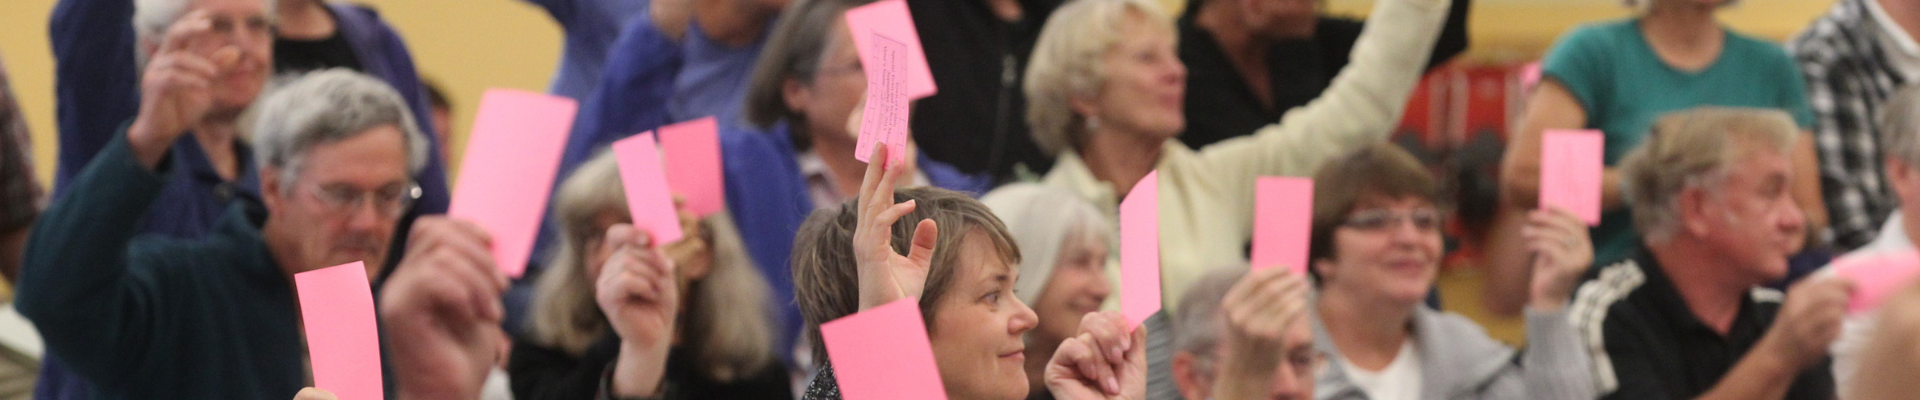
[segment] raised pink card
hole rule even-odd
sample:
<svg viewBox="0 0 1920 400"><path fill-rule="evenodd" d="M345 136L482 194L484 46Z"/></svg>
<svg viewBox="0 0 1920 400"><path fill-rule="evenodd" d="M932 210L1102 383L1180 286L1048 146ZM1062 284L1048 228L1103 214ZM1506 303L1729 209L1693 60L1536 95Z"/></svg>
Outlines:
<svg viewBox="0 0 1920 400"><path fill-rule="evenodd" d="M574 100L563 97L506 89L491 89L483 95L462 161L448 213L450 217L470 220L486 229L492 237L492 251L499 268L511 276L518 277L523 273L539 229L577 106Z"/></svg>
<svg viewBox="0 0 1920 400"><path fill-rule="evenodd" d="M1295 273L1305 275L1307 267L1313 204L1313 181L1308 178L1278 177L1260 177L1256 183L1255 227L1251 255L1251 265L1254 270L1279 266L1284 266Z"/></svg>
<svg viewBox="0 0 1920 400"><path fill-rule="evenodd" d="M717 123L713 116L690 121L661 127L657 130L665 164L667 184L673 192L684 197L688 209L696 215L704 217L725 208L724 177Z"/></svg>
<svg viewBox="0 0 1920 400"><path fill-rule="evenodd" d="M667 182L653 132L648 132L617 141L612 146L634 226L638 229L650 233L654 246L661 246L678 241L684 236Z"/></svg>
<svg viewBox="0 0 1920 400"><path fill-rule="evenodd" d="M935 94L937 90L916 28L907 4L904 0L884 0L850 9L846 13L848 28L865 69L869 74L874 71L872 59L873 34L878 33L904 44L904 55L906 79L905 90L909 100L924 98Z"/></svg>
<svg viewBox="0 0 1920 400"><path fill-rule="evenodd" d="M904 60L904 44L883 34L877 33L871 43L873 56L866 69L868 86L855 152L856 159L868 163L875 145L883 144L887 146L890 166L904 161L907 152L909 103L906 94L906 72Z"/></svg>
<svg viewBox="0 0 1920 400"><path fill-rule="evenodd" d="M1601 216L1601 209L1604 138L1601 132L1596 130L1547 130L1543 136L1541 155L1540 188L1540 204L1542 208L1560 207L1583 219L1590 226L1598 226Z"/></svg>
<svg viewBox="0 0 1920 400"><path fill-rule="evenodd" d="M1160 257L1158 180L1156 171L1151 172L1134 185L1119 206L1121 246L1121 305L1123 316L1130 331L1161 308L1161 261Z"/></svg>
<svg viewBox="0 0 1920 400"><path fill-rule="evenodd" d="M381 400L384 394L379 338L373 299L366 270L362 261L300 273L294 276L315 387L331 392L341 399Z"/></svg>
<svg viewBox="0 0 1920 400"><path fill-rule="evenodd" d="M1845 257L1835 260L1830 267L1836 275L1855 281L1854 291L1849 303L1849 311L1856 313L1870 311L1876 309L1899 290L1914 283L1916 277L1920 277L1920 254L1913 251L1901 251Z"/></svg>
<svg viewBox="0 0 1920 400"><path fill-rule="evenodd" d="M943 400L946 396L917 299L909 297L821 324L820 331L844 400L873 400L890 399Z"/></svg>

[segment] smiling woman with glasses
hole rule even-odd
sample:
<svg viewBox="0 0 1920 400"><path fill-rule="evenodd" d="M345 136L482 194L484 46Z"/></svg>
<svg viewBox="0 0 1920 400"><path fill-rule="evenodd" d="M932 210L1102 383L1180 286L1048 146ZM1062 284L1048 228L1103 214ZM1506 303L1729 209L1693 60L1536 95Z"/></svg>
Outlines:
<svg viewBox="0 0 1920 400"><path fill-rule="evenodd" d="M1527 348L1519 352L1491 339L1476 325L1462 316L1436 311L1423 303L1434 284L1444 252L1439 184L1415 158L1396 146L1382 142L1329 162L1316 173L1309 273L1319 291L1313 302L1312 336L1319 353L1305 357L1324 355L1313 390L1317 399L1593 399L1587 354L1565 311L1570 291L1593 257L1585 224L1565 211L1535 212L1526 235L1533 253L1533 300L1527 313Z"/></svg>

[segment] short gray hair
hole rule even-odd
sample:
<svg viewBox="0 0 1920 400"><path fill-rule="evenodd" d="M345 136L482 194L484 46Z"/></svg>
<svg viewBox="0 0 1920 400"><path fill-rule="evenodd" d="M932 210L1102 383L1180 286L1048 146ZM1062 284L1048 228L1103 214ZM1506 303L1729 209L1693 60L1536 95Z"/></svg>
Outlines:
<svg viewBox="0 0 1920 400"><path fill-rule="evenodd" d="M1912 166L1920 166L1920 85L1905 85L1889 97L1883 107L1879 128L1880 147L1884 156L1889 159L1899 159Z"/></svg>
<svg viewBox="0 0 1920 400"><path fill-rule="evenodd" d="M1146 24L1174 31L1172 22L1156 3L1148 0L1077 0L1060 7L1048 20L1040 35L1025 73L1024 91L1028 100L1027 118L1033 139L1045 154L1057 155L1067 151L1078 151L1085 141L1087 127L1086 118L1073 110L1072 98L1096 95L1105 79L1102 66L1103 55L1118 43L1129 18L1142 18Z"/></svg>
<svg viewBox="0 0 1920 400"><path fill-rule="evenodd" d="M1201 359L1210 360L1219 344L1223 326L1222 303L1227 292L1249 273L1247 265L1236 265L1231 267L1213 268L1189 286L1183 294L1176 313L1172 315L1173 321L1173 341L1175 352L1187 352Z"/></svg>
<svg viewBox="0 0 1920 400"><path fill-rule="evenodd" d="M134 0L134 12L131 22L137 39L159 41L171 26L186 14L193 3L201 0ZM260 0L270 21L274 19L277 8L277 0ZM144 66L149 56L146 51L145 46L135 44L136 59L140 65Z"/></svg>
<svg viewBox="0 0 1920 400"><path fill-rule="evenodd" d="M254 157L262 168L271 167L280 169L283 192L295 181L309 151L316 146L350 139L370 129L390 125L402 131L408 157L409 175L417 175L427 162L428 142L420 131L406 101L388 84L375 78L345 69L334 68L291 77L289 82L275 90L256 106L252 132Z"/></svg>
<svg viewBox="0 0 1920 400"><path fill-rule="evenodd" d="M1024 256L1018 266L1020 279L1016 283L1015 293L1025 304L1035 304L1060 261L1059 257L1069 240L1083 241L1092 240L1107 244L1109 249L1118 249L1113 227L1105 216L1074 193L1061 188L1035 183L1013 183L990 192L981 199L1007 227Z"/></svg>
<svg viewBox="0 0 1920 400"><path fill-rule="evenodd" d="M1678 198L1685 190L1696 188L1713 192L1723 182L1729 167L1753 155L1752 151L1764 149L1788 156L1800 130L1785 111L1770 109L1718 107L1701 107L1661 116L1652 127L1642 144L1627 155L1619 164L1624 194L1638 232L1650 243L1665 243L1676 233L1679 221ZM1795 179L1818 179L1810 176Z"/></svg>

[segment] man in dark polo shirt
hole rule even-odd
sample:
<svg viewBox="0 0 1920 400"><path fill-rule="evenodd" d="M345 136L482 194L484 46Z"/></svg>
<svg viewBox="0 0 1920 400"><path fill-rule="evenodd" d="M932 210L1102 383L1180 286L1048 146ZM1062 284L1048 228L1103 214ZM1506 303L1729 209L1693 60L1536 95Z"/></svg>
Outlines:
<svg viewBox="0 0 1920 400"><path fill-rule="evenodd" d="M1635 258L1601 268L1577 290L1570 315L1589 343L1602 399L1831 399L1836 394L1826 349L1838 334L1852 284L1842 279L1812 278L1795 285L1787 296L1760 286L1786 276L1788 256L1799 250L1805 233L1804 220L1788 191L1792 179L1817 179L1792 175L1788 152L1799 130L1786 114L1772 110L1703 108L1663 116L1653 127L1648 139L1622 162L1618 178L1627 189L1627 201L1643 241Z"/></svg>

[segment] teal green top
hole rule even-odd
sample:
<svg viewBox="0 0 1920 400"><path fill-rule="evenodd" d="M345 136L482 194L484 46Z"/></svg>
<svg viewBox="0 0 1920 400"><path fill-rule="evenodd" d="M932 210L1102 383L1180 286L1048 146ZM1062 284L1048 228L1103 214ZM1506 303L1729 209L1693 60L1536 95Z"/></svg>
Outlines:
<svg viewBox="0 0 1920 400"><path fill-rule="evenodd" d="M1616 165L1624 155L1638 146L1655 120L1666 113L1704 106L1757 107L1788 111L1802 128L1810 128L1815 121L1806 99L1803 78L1793 60L1778 45L1721 28L1727 37L1721 54L1708 68L1692 72L1674 69L1658 57L1638 27L1637 18L1580 26L1559 39L1543 60L1543 76L1561 84L1574 96L1587 116L1586 129L1600 129L1605 135L1604 161L1610 167ZM1602 265L1626 259L1638 241L1626 209L1604 212L1601 224L1592 231L1596 262Z"/></svg>

